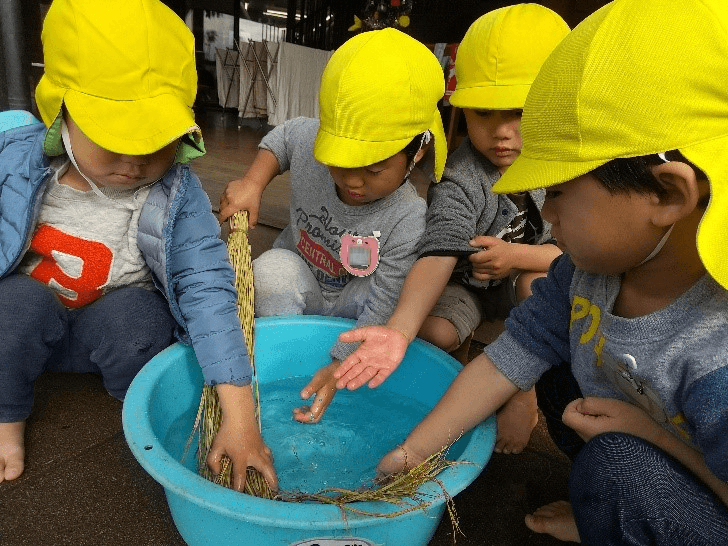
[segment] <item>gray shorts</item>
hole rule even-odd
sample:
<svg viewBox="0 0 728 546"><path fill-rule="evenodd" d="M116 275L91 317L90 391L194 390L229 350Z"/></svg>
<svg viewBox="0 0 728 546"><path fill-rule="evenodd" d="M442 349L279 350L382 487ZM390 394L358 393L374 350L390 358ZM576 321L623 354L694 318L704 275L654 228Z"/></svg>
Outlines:
<svg viewBox="0 0 728 546"><path fill-rule="evenodd" d="M451 322L457 331L460 343L476 330L483 320L504 320L507 316L514 304L514 297L511 279L506 278L501 284L486 291L476 291L468 288L459 283L449 282L430 313L431 316L441 317Z"/></svg>

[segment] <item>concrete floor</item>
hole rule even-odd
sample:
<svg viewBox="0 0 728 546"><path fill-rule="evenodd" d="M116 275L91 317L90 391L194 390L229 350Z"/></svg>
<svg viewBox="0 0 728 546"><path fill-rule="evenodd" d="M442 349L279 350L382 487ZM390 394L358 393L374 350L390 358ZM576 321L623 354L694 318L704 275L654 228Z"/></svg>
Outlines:
<svg viewBox="0 0 728 546"><path fill-rule="evenodd" d="M34 412L27 426L26 472L17 480L0 483L0 546L87 545L171 546L184 544L174 525L162 489L139 465L128 448L121 427L121 403L107 395L98 377L88 374L46 374L37 381ZM527 449L520 455L494 455L481 475L454 499L463 535L457 537L457 544L465 546L559 545L555 539L531 533L523 523L523 515L548 502L565 498L570 463L553 445L541 420L535 430ZM203 127L209 155L194 165L209 194L214 208L227 181L242 174L251 161L262 132L256 124L238 129L236 117L216 112L199 116ZM280 227L281 210L285 219L287 188L282 176L265 193L261 221L271 225L260 225L249 234L254 256L269 248ZM450 522L444 517L429 546L445 546L453 543ZM490 325L470 348L471 358L478 354L490 335L497 333L498 325Z"/></svg>

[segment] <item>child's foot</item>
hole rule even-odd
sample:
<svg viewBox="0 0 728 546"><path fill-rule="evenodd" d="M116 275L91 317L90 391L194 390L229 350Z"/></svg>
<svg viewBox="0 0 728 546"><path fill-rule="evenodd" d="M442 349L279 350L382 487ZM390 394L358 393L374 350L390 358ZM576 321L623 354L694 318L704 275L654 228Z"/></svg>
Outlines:
<svg viewBox="0 0 728 546"><path fill-rule="evenodd" d="M538 421L538 414L535 388L529 391L516 393L497 413L497 436L494 451L498 453L509 454L516 454L521 453L528 443L533 429Z"/></svg>
<svg viewBox="0 0 728 546"><path fill-rule="evenodd" d="M531 530L537 533L546 533L560 540L580 543L580 537L573 514L572 508L570 503L565 501L558 501L538 508L534 513L525 516L525 524Z"/></svg>
<svg viewBox="0 0 728 546"><path fill-rule="evenodd" d="M7 480L13 480L19 477L22 473L24 469L24 441L25 421L20 422L0 423L0 482Z"/></svg>

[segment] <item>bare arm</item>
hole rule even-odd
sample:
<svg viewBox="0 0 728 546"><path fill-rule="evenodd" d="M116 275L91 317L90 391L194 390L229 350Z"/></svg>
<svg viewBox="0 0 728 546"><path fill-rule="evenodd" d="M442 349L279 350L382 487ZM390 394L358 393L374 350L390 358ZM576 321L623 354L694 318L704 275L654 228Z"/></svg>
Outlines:
<svg viewBox="0 0 728 546"><path fill-rule="evenodd" d="M339 340L345 342L361 342L360 347L343 361L334 374L337 388L356 389L368 382L371 388L379 386L396 369L403 359L409 344L416 336L420 328L445 288L458 258L446 256L428 256L417 260L406 277L397 307L385 326L373 326L352 330L341 334Z"/></svg>
<svg viewBox="0 0 728 546"><path fill-rule="evenodd" d="M407 468L411 468L455 441L463 434L492 414L516 393L519 389L498 370L486 354L481 354L467 365L458 375L438 403L422 422L411 432L402 445L385 456L378 467L381 472L388 474L402 470L406 463Z"/></svg>
<svg viewBox="0 0 728 546"><path fill-rule="evenodd" d="M447 256L426 256L418 259L411 269L405 280L397 307L388 321L387 326L403 333L410 341L415 338L425 320L441 295L447 284L457 261L457 257Z"/></svg>
<svg viewBox="0 0 728 546"><path fill-rule="evenodd" d="M249 226L254 227L257 223L261 197L263 192L272 179L280 173L280 167L276 156L267 149L259 149L253 163L245 174L240 178L230 181L221 197L219 219L221 223L238 211L245 210L249 212Z"/></svg>
<svg viewBox="0 0 728 546"><path fill-rule="evenodd" d="M515 243L510 243L514 248L514 252L515 256L514 261L516 269L531 271L547 272L554 259L563 253L556 245L550 244L534 245Z"/></svg>

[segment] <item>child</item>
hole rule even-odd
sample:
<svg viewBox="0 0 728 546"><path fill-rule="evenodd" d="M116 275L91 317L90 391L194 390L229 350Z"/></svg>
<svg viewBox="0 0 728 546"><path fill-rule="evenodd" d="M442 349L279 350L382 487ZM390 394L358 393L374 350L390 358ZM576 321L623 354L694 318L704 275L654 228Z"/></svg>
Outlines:
<svg viewBox="0 0 728 546"><path fill-rule="evenodd" d="M523 112L523 153L493 189L504 193L546 186L547 198L542 210L565 254L554 262L547 277L534 282L534 294L511 313L504 333L461 372L431 414L379 466L385 472L416 464L485 418L518 390L529 390L541 376L537 389L563 410L563 422L584 440L583 446L568 445L574 458L569 485L570 504L562 501L543 507L525 519L531 530L589 544L726 544L728 540L728 252L727 190L728 96L724 75L728 72L728 11L723 0L616 0L588 17L552 53L533 84ZM541 385L554 370L561 379Z"/></svg>
<svg viewBox="0 0 728 546"><path fill-rule="evenodd" d="M289 224L277 238L272 249L254 260L256 315L317 314L357 319L358 326L383 324L388 319L396 303L404 279L414 261L417 244L423 232L426 205L407 178L415 164L423 156L430 133L434 134L436 178L440 179L445 159L444 133L437 103L444 93L444 78L438 60L424 45L393 28L362 33L348 40L333 54L322 75L320 95L320 121L298 117L279 126L264 137L254 163L243 178L232 181L221 198L221 220L240 209L248 210L254 225L263 189L278 173L290 169L292 190ZM334 370L356 347L353 343L336 343L331 351L332 363L319 371L301 393L303 400L317 395L311 406L294 409L294 417L301 422L318 422L336 393Z"/></svg>
<svg viewBox="0 0 728 546"><path fill-rule="evenodd" d="M183 22L158 0L129 0L113 2L54 0L43 25L45 73L36 90L37 105L48 128L36 123L0 135L0 246L0 331L4 332L0 350L0 481L16 479L24 470L24 424L32 410L34 381L44 370L100 373L108 393L122 401L131 380L148 360L178 338L193 345L207 383L217 385L224 419L208 462L217 473L223 453L232 459L235 488L242 490L248 465L259 469L274 489L277 484L270 453L259 433L253 410L248 353L237 316L234 274L207 197L186 162L205 151L191 108L197 90L193 37Z"/></svg>
<svg viewBox="0 0 728 546"><path fill-rule="evenodd" d="M492 186L517 158L521 149L520 119L527 92L543 61L570 29L554 11L536 4L520 4L498 9L483 15L471 25L458 49L456 64L457 86L449 102L463 109L469 135L447 161L442 182L430 186L426 232L419 246L419 257L406 279L399 303L385 329L346 333L343 338L348 341L368 341L334 374L340 378L337 387L358 388L379 369L379 376L370 383L370 388L379 385L402 359L407 345L416 335L449 352L462 345L466 354L470 338L482 320L504 319L512 305L530 295L531 280L544 275L560 250L550 242L550 225L542 221L539 213L546 192L541 189L504 195L492 194ZM520 453L527 443L538 418L535 391L516 394L498 413L498 435L495 450L504 453ZM386 352L391 358L375 360L368 371L353 379L367 361L366 350ZM387 335L388 346L379 346L379 334L386 334L388 329L398 330L404 336Z"/></svg>

